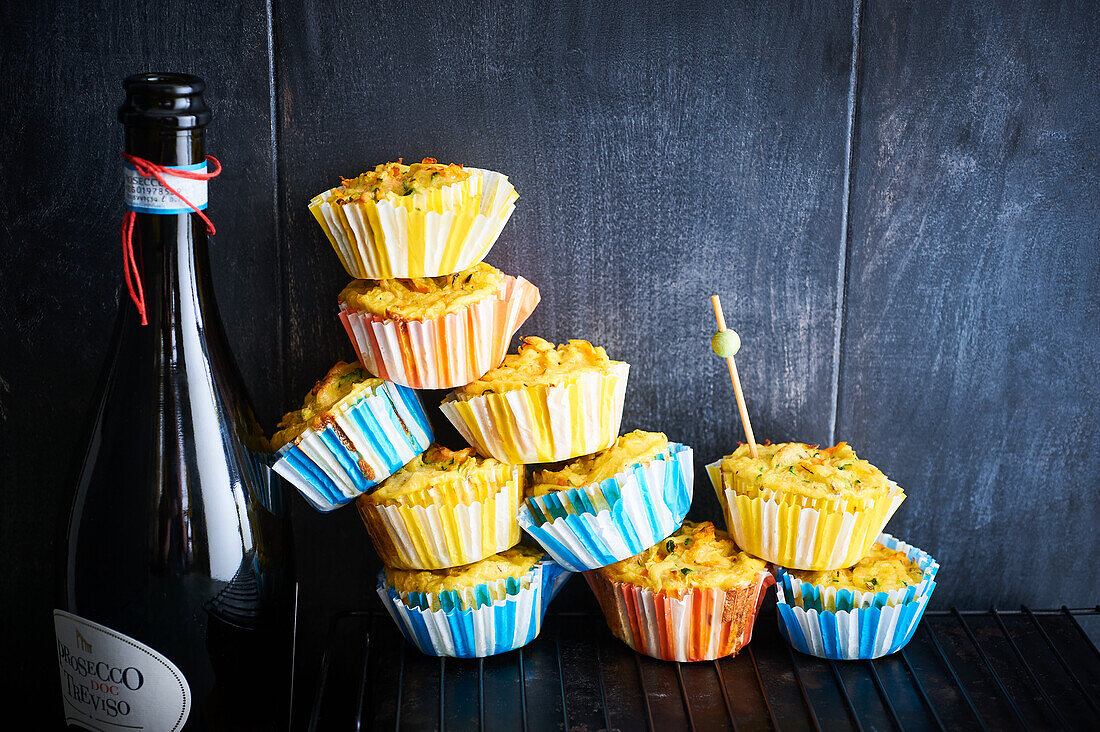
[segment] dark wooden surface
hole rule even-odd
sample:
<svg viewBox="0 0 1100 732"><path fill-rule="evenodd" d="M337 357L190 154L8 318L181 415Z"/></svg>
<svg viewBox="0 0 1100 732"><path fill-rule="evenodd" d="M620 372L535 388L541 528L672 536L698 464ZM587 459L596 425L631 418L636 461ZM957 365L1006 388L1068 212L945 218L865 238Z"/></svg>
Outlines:
<svg viewBox="0 0 1100 732"><path fill-rule="evenodd" d="M354 356L335 316L335 296L348 279L305 206L310 196L382 160L430 155L509 173L522 198L488 261L539 286L544 299L523 331L555 339L586 337L633 366L623 427L659 429L695 448L699 466L729 451L741 435L722 363L709 352L709 294L722 293L728 319L746 343L738 361L759 439L847 440L906 488L909 497L889 528L933 553L945 567L934 605L1090 604L1097 600L1094 523L1100 519L1100 457L1089 445L1098 421L1098 115L1096 6L1043 3L1007 11L999 3L723 4L470 3L468 7L276 2L83 3L79 11L14 1L0 7L0 474L6 500L0 519L5 593L13 656L53 684L49 643L54 541L65 477L84 440L82 430L117 301L121 129L114 120L123 75L142 70L184 70L206 77L215 117L209 144L227 170L211 187L215 282L230 338L264 424L270 427L334 361ZM308 682L326 612L368 605L374 557L354 510L321 517L299 501L294 508L306 617L302 664ZM694 517L718 519L717 502L700 472Z"/></svg>
<svg viewBox="0 0 1100 732"><path fill-rule="evenodd" d="M975 730L989 729L1084 730L1096 728L1098 711L1091 702L1100 691L1100 656L1086 641L1090 629L1100 629L1100 617L1095 609L1072 613L1004 611L929 611L903 651L879 659L837 663L790 651L778 628L775 606L769 603L760 610L749 647L716 662L670 663L636 654L610 633L593 601L590 611L551 614L531 645L484 660L425 658L399 637L385 635L391 621L384 611L338 615L326 644L326 674L319 687L314 710L317 730L385 729L536 730L657 730L661 732L761 730ZM992 676L982 657L989 659L998 676Z"/></svg>
<svg viewBox="0 0 1100 732"><path fill-rule="evenodd" d="M1100 459L1093 444L1100 415L1097 386L1100 381L1100 56L1096 53L1100 7L1038 3L1006 12L1000 3L869 3L863 14L859 97L837 431L906 487L909 497L890 528L945 562L937 599L976 608L1029 602L1043 605L1072 600L1075 587L1088 588L1090 604L1100 596L1100 566L1094 560L1100 514Z"/></svg>

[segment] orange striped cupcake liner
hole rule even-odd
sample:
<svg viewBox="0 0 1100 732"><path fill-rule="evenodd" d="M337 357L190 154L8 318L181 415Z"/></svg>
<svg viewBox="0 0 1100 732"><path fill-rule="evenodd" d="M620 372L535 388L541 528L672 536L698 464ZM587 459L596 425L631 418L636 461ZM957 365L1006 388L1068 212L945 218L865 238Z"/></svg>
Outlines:
<svg viewBox="0 0 1100 732"><path fill-rule="evenodd" d="M505 276L499 292L455 312L438 317L415 320L390 319L352 308L341 301L339 316L364 366L379 378L415 389L444 389L466 386L503 362L512 337L540 301L539 291L533 284L521 277Z"/></svg>
<svg viewBox="0 0 1100 732"><path fill-rule="evenodd" d="M697 588L678 593L656 592L628 583L619 583L608 580L596 569L584 573L598 600L613 634L636 651L661 660L686 662L705 661L735 655L751 640L753 627L767 590L776 580L767 570L759 572L751 583L737 589Z"/></svg>

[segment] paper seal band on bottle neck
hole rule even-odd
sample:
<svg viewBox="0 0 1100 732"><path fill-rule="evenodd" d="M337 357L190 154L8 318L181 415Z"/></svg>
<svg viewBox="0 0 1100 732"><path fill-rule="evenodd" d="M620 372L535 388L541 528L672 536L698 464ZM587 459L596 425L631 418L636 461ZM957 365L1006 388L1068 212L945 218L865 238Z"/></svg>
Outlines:
<svg viewBox="0 0 1100 732"><path fill-rule="evenodd" d="M125 161L123 166L125 205L127 210L139 213L167 215L173 215L191 213L194 209L205 210L208 205L208 180L197 178L172 175L171 171L178 170L205 175L209 174L206 160L196 164L181 166L162 166L163 176L168 186L156 178L143 176L131 162ZM176 195L169 186L181 195Z"/></svg>
<svg viewBox="0 0 1100 732"><path fill-rule="evenodd" d="M221 174L221 163L213 156L206 156L201 163L185 166L162 166L123 151L124 168L126 179L126 208L121 229L121 238L123 247L124 277L130 296L138 311L143 326L148 324L142 276L134 250L132 238L137 212L165 215L185 214L193 211L204 222L208 235L216 234L215 226L202 210L207 207L207 181ZM207 172L207 162L213 162L214 170Z"/></svg>

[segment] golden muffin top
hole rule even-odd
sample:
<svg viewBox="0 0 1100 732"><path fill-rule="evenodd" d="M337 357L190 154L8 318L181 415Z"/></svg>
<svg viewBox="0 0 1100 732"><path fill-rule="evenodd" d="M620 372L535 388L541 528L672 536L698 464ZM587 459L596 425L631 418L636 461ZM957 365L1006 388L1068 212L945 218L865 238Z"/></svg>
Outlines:
<svg viewBox="0 0 1100 732"><path fill-rule="evenodd" d="M519 578L528 573L543 556L543 552L521 545L517 546L468 565L438 570L405 570L385 567L387 583L399 592L438 593L451 590L459 590L512 577Z"/></svg>
<svg viewBox="0 0 1100 732"><path fill-rule="evenodd" d="M374 389L383 381L372 376L358 363L350 364L341 361L336 363L329 371L323 379L317 382L306 397L301 409L287 413L277 427L278 431L271 439L271 447L274 452L290 442L295 442L308 427L319 431L324 428L326 420L326 412L354 391L361 392Z"/></svg>
<svg viewBox="0 0 1100 732"><path fill-rule="evenodd" d="M467 179L471 174L459 164L440 164L433 158L427 157L420 163L405 166L400 158L397 162L378 164L373 171L361 174L353 179L342 179L342 187L337 190L335 202L341 204L366 198L379 201L389 196L406 196L438 189Z"/></svg>
<svg viewBox="0 0 1100 732"><path fill-rule="evenodd" d="M491 458L479 458L472 447L455 452L443 446L432 444L426 451L388 478L372 492L359 498L374 503L398 500L403 496L423 491L435 486L469 480L477 476L493 479L501 475L503 467L510 476L511 468Z"/></svg>
<svg viewBox="0 0 1100 732"><path fill-rule="evenodd" d="M812 498L823 498L845 496L869 498L887 494L894 486L881 471L866 460L859 459L847 442L842 442L828 449L802 443L782 443L758 445L758 458L752 458L747 445L742 445L732 454L723 459L721 467L724 483L731 485L729 480L733 475L753 487L766 490L785 491Z"/></svg>
<svg viewBox="0 0 1100 732"><path fill-rule="evenodd" d="M485 374L479 379L456 391L458 397L467 399L488 392L503 393L535 385L558 386L572 384L576 377L584 373L598 373L609 374L620 362L610 360L603 347L595 347L585 340L570 340L566 343L555 347L553 343L538 337L531 336L523 338L517 354L510 354L505 357L501 365Z"/></svg>
<svg viewBox="0 0 1100 732"><path fill-rule="evenodd" d="M451 275L410 279L354 280L339 294L339 300L352 309L391 319L412 320L436 318L462 309L498 293L505 277L503 273L486 263L480 263L470 268Z"/></svg>
<svg viewBox="0 0 1100 732"><path fill-rule="evenodd" d="M903 552L888 548L876 541L867 555L851 568L820 572L796 571L789 572L793 577L802 582L858 592L888 592L902 589L908 586L921 584L924 574L923 570Z"/></svg>
<svg viewBox="0 0 1100 732"><path fill-rule="evenodd" d="M596 484L614 476L637 463L648 463L657 456L666 453L670 446L665 434L636 430L620 436L608 449L571 461L558 471L545 470L533 473L529 495L540 496L557 491Z"/></svg>
<svg viewBox="0 0 1100 732"><path fill-rule="evenodd" d="M669 537L639 554L598 570L610 581L637 585L654 592L674 592L695 588L733 589L746 586L762 571L766 569L766 562L739 550L726 532L716 530L711 522L686 522Z"/></svg>

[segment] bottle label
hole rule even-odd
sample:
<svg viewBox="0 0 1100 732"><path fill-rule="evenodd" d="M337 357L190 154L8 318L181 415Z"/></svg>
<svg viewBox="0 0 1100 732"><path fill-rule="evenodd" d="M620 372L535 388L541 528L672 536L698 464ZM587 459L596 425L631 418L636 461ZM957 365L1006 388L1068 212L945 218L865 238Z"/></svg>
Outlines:
<svg viewBox="0 0 1100 732"><path fill-rule="evenodd" d="M190 713L191 693L185 677L173 663L157 651L111 629L63 611L54 609L55 632L66 723L76 723L93 730L168 730L176 732L182 728Z"/></svg>
<svg viewBox="0 0 1100 732"><path fill-rule="evenodd" d="M128 210L143 213L169 215L190 213L192 209L177 196L170 191L157 179L140 175L134 166L127 162L124 164L125 204ZM208 181L165 175L165 179L169 185L200 210L206 209L208 204ZM171 169L193 171L203 173L207 173L207 163L203 162L184 166L166 166Z"/></svg>

